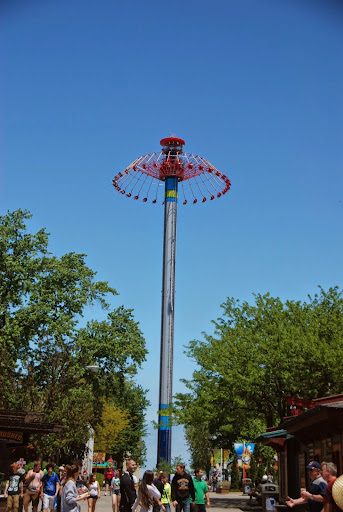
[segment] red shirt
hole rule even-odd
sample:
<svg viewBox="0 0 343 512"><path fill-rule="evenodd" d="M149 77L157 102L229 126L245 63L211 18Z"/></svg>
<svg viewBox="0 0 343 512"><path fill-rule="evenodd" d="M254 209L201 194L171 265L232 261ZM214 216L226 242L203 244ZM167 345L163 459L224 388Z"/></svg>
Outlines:
<svg viewBox="0 0 343 512"><path fill-rule="evenodd" d="M109 469L105 472L104 477L105 479L110 480L114 477L114 471L111 469Z"/></svg>
<svg viewBox="0 0 343 512"><path fill-rule="evenodd" d="M334 483L336 479L336 477L332 477L327 483L326 491L324 497L324 503L328 503L331 505L333 505L333 509L331 509L335 512L340 512L341 510L335 502L332 495L332 488Z"/></svg>

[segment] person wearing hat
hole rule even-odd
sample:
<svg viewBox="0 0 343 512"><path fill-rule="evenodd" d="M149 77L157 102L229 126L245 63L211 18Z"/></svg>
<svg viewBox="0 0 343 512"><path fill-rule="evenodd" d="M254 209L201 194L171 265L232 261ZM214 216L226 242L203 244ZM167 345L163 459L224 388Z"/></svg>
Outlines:
<svg viewBox="0 0 343 512"><path fill-rule="evenodd" d="M323 507L323 502L327 484L321 475L321 465L316 461L311 461L306 468L308 471L308 475L311 481L309 491L303 490L301 492L301 497L297 499L293 499L289 497L286 503L291 508L296 505L301 504L308 503L309 512L320 512Z"/></svg>

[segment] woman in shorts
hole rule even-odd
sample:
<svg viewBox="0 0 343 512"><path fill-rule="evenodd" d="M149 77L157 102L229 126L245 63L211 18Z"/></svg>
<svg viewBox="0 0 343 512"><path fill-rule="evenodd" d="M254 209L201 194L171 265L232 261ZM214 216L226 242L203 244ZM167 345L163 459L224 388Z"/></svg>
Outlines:
<svg viewBox="0 0 343 512"><path fill-rule="evenodd" d="M112 497L112 512L119 512L120 500L121 499L120 492L120 482L119 473L116 469L114 472L114 476L111 481Z"/></svg>
<svg viewBox="0 0 343 512"><path fill-rule="evenodd" d="M89 478L88 485L89 496L88 497L88 512L94 512L95 510L97 499L99 499L101 495L100 486L95 474L91 474Z"/></svg>

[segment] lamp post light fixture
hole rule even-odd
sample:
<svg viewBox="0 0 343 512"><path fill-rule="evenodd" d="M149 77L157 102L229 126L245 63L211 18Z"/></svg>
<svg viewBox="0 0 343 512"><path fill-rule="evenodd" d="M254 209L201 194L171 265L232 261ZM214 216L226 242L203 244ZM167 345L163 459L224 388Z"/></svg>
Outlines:
<svg viewBox="0 0 343 512"><path fill-rule="evenodd" d="M85 367L87 368L86 369L91 371L95 373L99 371L100 369L101 368L97 365L89 365Z"/></svg>

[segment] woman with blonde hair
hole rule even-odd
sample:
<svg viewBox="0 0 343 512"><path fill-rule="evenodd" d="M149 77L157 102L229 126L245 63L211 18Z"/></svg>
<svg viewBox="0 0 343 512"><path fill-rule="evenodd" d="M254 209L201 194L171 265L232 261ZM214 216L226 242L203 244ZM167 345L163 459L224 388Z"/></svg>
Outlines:
<svg viewBox="0 0 343 512"><path fill-rule="evenodd" d="M145 471L142 481L141 485L139 486L138 493L136 500L132 508L132 512L136 512L135 511L139 504L141 507L141 512L153 512L153 504L154 500L157 502L161 509L165 512L165 508L161 501L161 494L153 483L154 475L153 471Z"/></svg>

